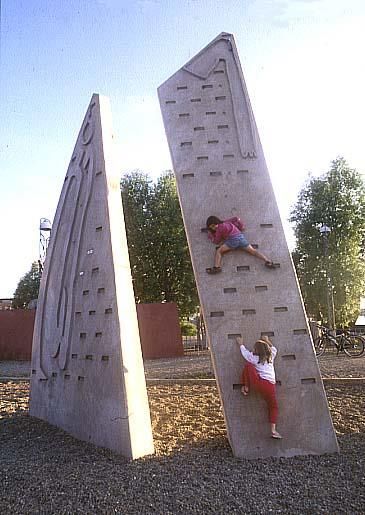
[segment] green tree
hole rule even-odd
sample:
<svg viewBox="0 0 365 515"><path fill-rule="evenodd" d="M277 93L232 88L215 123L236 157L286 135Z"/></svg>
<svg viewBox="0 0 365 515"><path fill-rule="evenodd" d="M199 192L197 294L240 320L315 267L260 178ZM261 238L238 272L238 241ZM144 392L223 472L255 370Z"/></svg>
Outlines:
<svg viewBox="0 0 365 515"><path fill-rule="evenodd" d="M147 175L137 171L127 174L122 178L121 185L126 227L136 302L177 302L181 317L197 312L198 298L179 204L174 176L170 171L162 173L155 184Z"/></svg>
<svg viewBox="0 0 365 515"><path fill-rule="evenodd" d="M177 302L181 315L187 315L197 312L198 300L194 277L182 217L177 193L176 182L172 171L161 174L154 187L151 208L152 223L151 232L154 237L153 245L154 255L154 271L159 287L159 298L163 301L172 301Z"/></svg>
<svg viewBox="0 0 365 515"><path fill-rule="evenodd" d="M335 317L337 326L351 325L358 315L360 297L365 293L365 264L363 250L363 245L365 234L365 187L359 172L350 168L344 158L340 157L332 162L330 170L318 178L310 177L300 192L298 200L291 213L290 221L295 224L296 247L293 253L293 257L308 315L328 323L327 300L327 270L330 275L335 308ZM328 237L328 258L324 256L323 238L318 229L323 223L332 229Z"/></svg>
<svg viewBox="0 0 365 515"><path fill-rule="evenodd" d="M13 309L26 308L31 300L38 298L40 283L41 274L38 262L33 262L30 271L23 276L19 282L17 286L16 290L14 294L13 305Z"/></svg>
<svg viewBox="0 0 365 515"><path fill-rule="evenodd" d="M123 176L121 180L121 190L123 205L124 216L128 242L128 246L135 297L136 303L145 302L154 302L153 297L153 276L151 273L151 257L152 253L151 244L152 240L150 232L151 220L151 204L153 192L153 184L148 175L139 171L134 171Z"/></svg>

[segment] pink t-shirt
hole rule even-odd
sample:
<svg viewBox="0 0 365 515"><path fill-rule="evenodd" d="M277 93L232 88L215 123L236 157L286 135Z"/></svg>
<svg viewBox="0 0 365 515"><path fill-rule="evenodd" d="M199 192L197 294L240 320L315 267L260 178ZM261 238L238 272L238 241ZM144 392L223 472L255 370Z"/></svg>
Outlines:
<svg viewBox="0 0 365 515"><path fill-rule="evenodd" d="M218 244L230 238L231 237L239 235L243 229L243 225L240 219L236 217L231 219L230 219L221 223L217 225L216 231L214 233L209 231L208 233L208 237L213 243ZM238 225L242 228L241 230L236 226Z"/></svg>

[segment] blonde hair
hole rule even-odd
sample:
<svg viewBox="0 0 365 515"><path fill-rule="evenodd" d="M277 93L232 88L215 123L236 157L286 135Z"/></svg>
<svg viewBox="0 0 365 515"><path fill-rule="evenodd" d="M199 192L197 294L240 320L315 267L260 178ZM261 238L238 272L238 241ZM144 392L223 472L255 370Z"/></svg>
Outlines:
<svg viewBox="0 0 365 515"><path fill-rule="evenodd" d="M259 358L259 363L260 363L264 364L265 362L270 363L272 362L272 356L271 343L268 337L266 335L259 339L255 342L253 353L253 354L258 356Z"/></svg>

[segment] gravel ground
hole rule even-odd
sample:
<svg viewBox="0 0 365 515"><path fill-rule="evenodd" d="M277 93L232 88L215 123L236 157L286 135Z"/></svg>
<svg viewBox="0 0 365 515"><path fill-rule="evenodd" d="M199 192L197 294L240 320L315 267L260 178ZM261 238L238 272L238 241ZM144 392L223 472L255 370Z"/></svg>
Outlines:
<svg viewBox="0 0 365 515"><path fill-rule="evenodd" d="M8 381L0 384L0 514L56 513L69 514L73 513L170 514L184 513L265 514L271 513L304 514L365 514L365 410L364 383L353 385L326 384L326 389L332 416L341 449L341 455L305 456L285 459L239 460L233 457L225 436L225 428L217 391L215 385L184 385L176 384L147 386L156 454L132 462L111 452L76 440L59 429L28 416L29 383ZM209 354L201 353L174 360L152 360L145 363L147 379L213 377ZM342 356L326 356L319 361L323 377L364 377L365 358L352 360ZM0 375L26 377L29 372L29 362L0 362Z"/></svg>
<svg viewBox="0 0 365 515"><path fill-rule="evenodd" d="M22 382L0 382L0 514L52 513L69 514L79 513L164 514L192 513L257 514L279 513L290 514L365 514L365 402L362 385L327 385L326 389L330 407L342 454L258 460L239 460L233 457L225 436L225 428L215 385L149 385L148 390L156 454L132 462L111 452L76 440L59 429L28 416L29 384ZM335 369L338 377L348 377L349 372L361 378L365 359L353 360L338 358L320 365L323 373L333 377ZM197 375L209 373L210 364L208 355L179 359L181 369L193 367ZM172 376L165 359L146 363L146 377ZM176 375L182 373L174 360L170 365ZM4 375L4 367L0 367L0 374Z"/></svg>
<svg viewBox="0 0 365 515"><path fill-rule="evenodd" d="M309 456L285 459L239 460L233 458L225 437L225 429L215 386L153 386L148 388L156 450L156 455L131 462L110 452L78 441L56 428L28 416L28 384L8 382L2 385L0 409L0 513L162 513L306 513L364 513L365 499L364 482L365 466L365 405L361 387L328 388L327 392L341 448L341 455Z"/></svg>

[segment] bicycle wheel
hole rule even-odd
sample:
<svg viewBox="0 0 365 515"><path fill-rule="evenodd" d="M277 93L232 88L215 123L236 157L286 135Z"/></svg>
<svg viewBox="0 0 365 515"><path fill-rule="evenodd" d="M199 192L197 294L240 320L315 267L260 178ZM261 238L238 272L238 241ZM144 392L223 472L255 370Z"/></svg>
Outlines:
<svg viewBox="0 0 365 515"><path fill-rule="evenodd" d="M346 335L344 338L343 345L343 349L346 354L351 357L358 357L362 355L364 353L365 349L365 342L363 338L359 336L351 335Z"/></svg>
<svg viewBox="0 0 365 515"><path fill-rule="evenodd" d="M327 341L327 340L324 336L320 336L316 338L313 343L314 345L315 353L317 357L321 356L324 352L326 347Z"/></svg>

